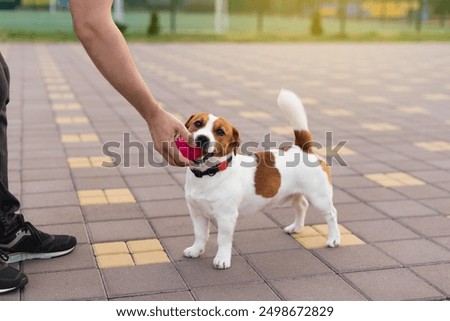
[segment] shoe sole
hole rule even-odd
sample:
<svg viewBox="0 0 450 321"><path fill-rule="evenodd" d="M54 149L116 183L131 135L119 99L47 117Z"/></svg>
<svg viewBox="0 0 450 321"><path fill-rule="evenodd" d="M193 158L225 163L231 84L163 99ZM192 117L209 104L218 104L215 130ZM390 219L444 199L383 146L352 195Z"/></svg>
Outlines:
<svg viewBox="0 0 450 321"><path fill-rule="evenodd" d="M10 288L4 289L0 289L0 294L3 294L14 291L21 289L28 283L28 279L25 277L26 278L22 278L18 286L17 286Z"/></svg>
<svg viewBox="0 0 450 321"><path fill-rule="evenodd" d="M74 250L76 246L73 247L73 248L63 251L47 253L28 253L24 252L20 253L16 253L8 254L9 258L9 259L4 262L9 264L23 261L27 260L38 259L48 259L62 256L66 255L70 253Z"/></svg>

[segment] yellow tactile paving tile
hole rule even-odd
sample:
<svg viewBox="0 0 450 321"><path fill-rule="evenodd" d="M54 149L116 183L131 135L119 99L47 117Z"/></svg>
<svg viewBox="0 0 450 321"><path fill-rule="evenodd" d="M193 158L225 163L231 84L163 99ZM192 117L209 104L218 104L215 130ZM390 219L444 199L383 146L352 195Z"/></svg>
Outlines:
<svg viewBox="0 0 450 321"><path fill-rule="evenodd" d="M129 266L133 266L135 265L133 260L130 254L112 254L110 255L104 255L96 257L97 261L98 267L102 269L106 268L121 267Z"/></svg>
<svg viewBox="0 0 450 321"><path fill-rule="evenodd" d="M56 85L50 84L48 85L47 86L47 90L50 91L67 91L65 92L70 91L70 86L68 85Z"/></svg>
<svg viewBox="0 0 450 321"><path fill-rule="evenodd" d="M58 111L79 110L81 109L81 105L78 103L56 103L52 105L53 110Z"/></svg>
<svg viewBox="0 0 450 321"><path fill-rule="evenodd" d="M124 188L126 189L105 189L104 192L109 204L130 203L136 203L136 201L134 197L129 190L129 189Z"/></svg>
<svg viewBox="0 0 450 321"><path fill-rule="evenodd" d="M54 77L50 78L44 78L44 83L47 84L66 84L66 80L63 78L57 77Z"/></svg>
<svg viewBox="0 0 450 321"><path fill-rule="evenodd" d="M144 265L149 264L170 263L170 259L165 252L159 240L155 239L148 239L146 240L136 240L112 242L92 244L92 246L99 268L109 268L125 266Z"/></svg>
<svg viewBox="0 0 450 321"><path fill-rule="evenodd" d="M49 99L56 100L60 100L58 99L64 100L68 100L76 98L74 97L76 96L72 93L68 92L63 92L65 93L49 93L48 95Z"/></svg>
<svg viewBox="0 0 450 321"><path fill-rule="evenodd" d="M349 117L354 116L354 112L346 109L338 108L334 108L336 109L325 109L321 110L321 113L328 116L337 117Z"/></svg>
<svg viewBox="0 0 450 321"><path fill-rule="evenodd" d="M394 172L392 173L379 173L369 174L363 175L368 179L375 182L384 187L393 187L412 186L425 185L426 183L406 173L400 172Z"/></svg>
<svg viewBox="0 0 450 321"><path fill-rule="evenodd" d="M351 88L347 88L345 87L340 88L338 87L334 87L336 88L331 88L328 90L332 93L343 94L347 94L352 93L355 91Z"/></svg>
<svg viewBox="0 0 450 321"><path fill-rule="evenodd" d="M375 123L363 123L361 126L364 128L374 131L395 131L400 130L400 127L397 126L386 122L379 122Z"/></svg>
<svg viewBox="0 0 450 321"><path fill-rule="evenodd" d="M293 131L292 127L288 126L278 126L274 127L270 127L270 131L276 134L281 135L294 135L294 131Z"/></svg>
<svg viewBox="0 0 450 321"><path fill-rule="evenodd" d="M316 105L320 102L316 99L311 97L306 97L302 96L300 97L303 104L308 105Z"/></svg>
<svg viewBox="0 0 450 321"><path fill-rule="evenodd" d="M88 124L89 122L88 118L84 116L78 116L66 117L60 116L62 117L57 117L56 116L55 121L58 125L73 124Z"/></svg>
<svg viewBox="0 0 450 321"><path fill-rule="evenodd" d="M129 252L128 248L125 242L110 242L106 243L102 243L94 244L92 246L94 253L95 257L96 256L115 254L128 254Z"/></svg>
<svg viewBox="0 0 450 321"><path fill-rule="evenodd" d="M436 94L425 94L423 97L428 100L433 101L449 101L450 99L450 95L438 93L434 93Z"/></svg>
<svg viewBox="0 0 450 321"><path fill-rule="evenodd" d="M344 146L336 148L337 153L335 154L338 154L342 156L346 156L355 155L356 153L355 151L345 146ZM329 148L327 149L325 146L319 149L315 149L315 153L319 155L324 157L328 155L328 153L333 154L332 152L335 147Z"/></svg>
<svg viewBox="0 0 450 321"><path fill-rule="evenodd" d="M64 143L70 143L89 142L98 142L99 140L98 136L95 134L62 134L61 137L61 141Z"/></svg>
<svg viewBox="0 0 450 321"><path fill-rule="evenodd" d="M159 240L155 239L150 239L146 240L141 240L127 241L127 245L130 252L131 253L149 252L158 251L162 251L164 250Z"/></svg>
<svg viewBox="0 0 450 321"><path fill-rule="evenodd" d="M433 151L431 152L440 151L450 151L450 143L446 141L427 141L425 142L416 142L415 145L419 147L428 151Z"/></svg>
<svg viewBox="0 0 450 321"><path fill-rule="evenodd" d="M359 97L361 101L368 102L379 103L383 103L387 102L387 99L385 97L381 96L361 96Z"/></svg>
<svg viewBox="0 0 450 321"><path fill-rule="evenodd" d="M167 263L171 262L167 255L164 251L158 251L154 252L145 252L132 254L132 256L136 265L144 265L162 263Z"/></svg>
<svg viewBox="0 0 450 321"><path fill-rule="evenodd" d="M403 113L414 114L423 114L430 113L425 108L418 106L400 106L402 107L398 107L397 110Z"/></svg>
<svg viewBox="0 0 450 321"><path fill-rule="evenodd" d="M93 205L112 204L132 203L136 203L135 199L129 190L129 189L97 189L93 190L82 190L77 192L79 202L81 206Z"/></svg>
<svg viewBox="0 0 450 321"><path fill-rule="evenodd" d="M108 156L93 156L89 157L69 157L67 160L70 168L81 168L102 167L109 167L113 166L112 159Z"/></svg>
<svg viewBox="0 0 450 321"><path fill-rule="evenodd" d="M305 226L300 233L294 233L290 235L298 241L301 245L307 249L314 249L323 248L327 247L328 225L326 224L317 224L319 225ZM341 241L340 246L346 246L361 245L366 243L360 239L344 226L340 224L338 225L341 235Z"/></svg>
<svg viewBox="0 0 450 321"><path fill-rule="evenodd" d="M216 103L220 106L234 107L237 106L243 106L244 104L243 102L239 100L230 99L228 100L216 100Z"/></svg>
<svg viewBox="0 0 450 321"><path fill-rule="evenodd" d="M196 91L196 93L198 96L207 97L212 97L219 96L222 94L218 91L212 90L200 90Z"/></svg>
<svg viewBox="0 0 450 321"><path fill-rule="evenodd" d="M394 92L411 92L412 90L412 88L407 86L397 85L399 86L391 86L387 87L388 90Z"/></svg>
<svg viewBox="0 0 450 321"><path fill-rule="evenodd" d="M252 119L265 119L270 117L270 114L265 112L259 111L244 111L239 113L242 117Z"/></svg>
<svg viewBox="0 0 450 321"><path fill-rule="evenodd" d="M103 190L82 190L77 192L78 199L81 206L94 205L104 205L108 204L108 201L105 194Z"/></svg>

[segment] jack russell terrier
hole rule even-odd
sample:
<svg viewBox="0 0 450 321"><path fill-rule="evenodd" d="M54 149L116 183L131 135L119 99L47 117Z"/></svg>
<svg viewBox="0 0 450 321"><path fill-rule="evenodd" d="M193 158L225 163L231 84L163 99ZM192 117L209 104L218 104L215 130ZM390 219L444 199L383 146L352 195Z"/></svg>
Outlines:
<svg viewBox="0 0 450 321"><path fill-rule="evenodd" d="M329 247L337 247L341 241L337 221L337 213L332 200L333 193L330 169L326 163L313 153L312 135L308 129L306 114L302 102L293 92L282 89L277 99L279 107L292 126L295 139L295 145L282 149L272 149L250 155L236 154L240 143L239 133L235 127L223 118L206 113L192 115L186 124L197 147L201 147L201 157L195 161L198 165L188 168L185 187L185 195L193 224L195 239L194 244L184 250L184 257L198 258L204 251L209 235L209 226L211 218L216 221L218 229L218 251L212 263L216 269L228 269L231 265L232 241L238 215L260 212L268 207L290 201L295 211L295 221L284 229L286 233L293 233L301 231L304 225L306 211L310 203L324 215L329 230L327 243Z"/></svg>

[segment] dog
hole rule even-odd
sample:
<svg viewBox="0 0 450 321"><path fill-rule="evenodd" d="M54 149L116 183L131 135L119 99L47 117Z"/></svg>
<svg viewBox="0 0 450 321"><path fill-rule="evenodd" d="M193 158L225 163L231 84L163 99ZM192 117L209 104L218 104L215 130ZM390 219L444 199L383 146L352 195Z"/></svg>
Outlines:
<svg viewBox="0 0 450 321"><path fill-rule="evenodd" d="M185 194L195 236L194 244L184 250L184 257L197 258L204 252L209 235L210 219L216 220L218 231L217 239L218 249L212 265L218 269L228 269L231 265L232 244L236 221L239 215L258 212L270 206L291 202L295 212L295 221L284 229L286 233L300 232L304 226L306 210L310 203L324 215L329 229L327 245L334 248L340 244L340 234L337 221L337 212L333 204L333 192L330 167L313 152L312 136L308 128L307 119L302 102L294 92L282 89L278 97L278 106L292 126L296 145L281 149L272 149L249 155L238 154L237 150L240 145L239 132L232 124L223 118L206 113L193 114L185 124L195 145L202 148L201 157L187 171L185 187Z"/></svg>

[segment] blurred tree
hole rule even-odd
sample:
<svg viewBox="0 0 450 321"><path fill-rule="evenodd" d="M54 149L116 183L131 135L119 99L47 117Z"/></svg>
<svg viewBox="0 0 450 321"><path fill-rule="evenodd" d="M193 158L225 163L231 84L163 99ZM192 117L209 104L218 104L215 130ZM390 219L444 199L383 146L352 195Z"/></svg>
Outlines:
<svg viewBox="0 0 450 321"><path fill-rule="evenodd" d="M150 17L150 22L149 26L147 30L147 35L151 36L155 36L160 34L161 29L159 19L159 15L157 11L155 10L153 10Z"/></svg>
<svg viewBox="0 0 450 321"><path fill-rule="evenodd" d="M311 30L311 34L314 36L321 36L323 33L323 29L321 19L321 15L319 10L317 10L313 12L312 17Z"/></svg>
<svg viewBox="0 0 450 321"><path fill-rule="evenodd" d="M257 29L259 33L263 33L264 18L264 14L268 12L270 8L271 2L270 0L252 0L252 7L255 8L257 15Z"/></svg>
<svg viewBox="0 0 450 321"><path fill-rule="evenodd" d="M419 7L416 14L416 30L417 32L421 32L422 28L423 17L425 5L425 0L419 0Z"/></svg>
<svg viewBox="0 0 450 321"><path fill-rule="evenodd" d="M339 0L338 3L338 15L340 23L340 33L341 35L345 35L346 31L347 11L348 0Z"/></svg>
<svg viewBox="0 0 450 321"><path fill-rule="evenodd" d="M450 14L450 0L431 0L431 4L433 9L433 13L439 16L440 24L441 28L445 27L445 23L447 15Z"/></svg>

